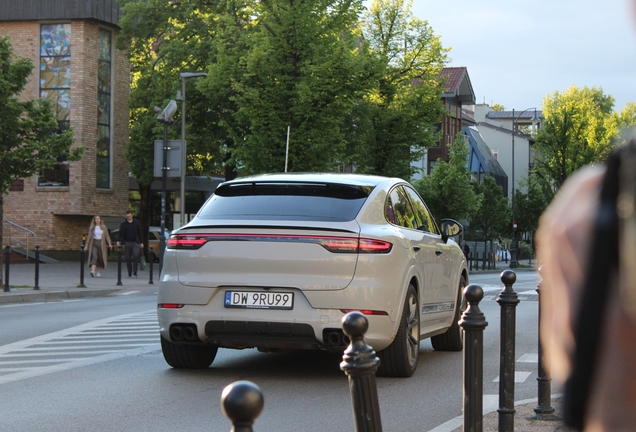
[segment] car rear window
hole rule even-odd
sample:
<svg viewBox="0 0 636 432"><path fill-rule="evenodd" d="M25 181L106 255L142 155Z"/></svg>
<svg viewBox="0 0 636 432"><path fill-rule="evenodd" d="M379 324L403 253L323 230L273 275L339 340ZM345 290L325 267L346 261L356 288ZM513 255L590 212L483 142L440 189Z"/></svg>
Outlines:
<svg viewBox="0 0 636 432"><path fill-rule="evenodd" d="M325 183L251 183L233 183L220 186L198 214L198 218L205 219L283 220L332 221L341 222L353 220L366 200L373 187L369 186L359 186Z"/></svg>

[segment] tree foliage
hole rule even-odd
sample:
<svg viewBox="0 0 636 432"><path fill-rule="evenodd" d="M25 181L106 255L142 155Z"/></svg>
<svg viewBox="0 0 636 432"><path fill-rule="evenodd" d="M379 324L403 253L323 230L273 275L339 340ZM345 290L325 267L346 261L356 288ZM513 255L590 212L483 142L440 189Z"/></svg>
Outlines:
<svg viewBox="0 0 636 432"><path fill-rule="evenodd" d="M470 221L470 231L475 238L479 238L485 242L490 240L495 237L502 235L508 235L511 227L511 218L508 200L504 195L502 187L496 183L494 177L484 177L481 183L474 183L475 194L481 197L479 210L474 214Z"/></svg>
<svg viewBox="0 0 636 432"><path fill-rule="evenodd" d="M440 73L446 62L448 49L443 48L439 36L435 35L428 23L412 15L412 1L398 0L374 0L363 19L363 34L381 68L380 77L365 95L364 103L359 104L352 120L351 140L354 145L353 159L359 172L410 178L416 171L411 162L421 159L426 149L438 141L435 125L440 123L444 108L440 98L443 88Z"/></svg>
<svg viewBox="0 0 636 432"><path fill-rule="evenodd" d="M442 218L452 218L459 221L471 218L479 209L482 196L477 194L471 184L471 173L466 165L469 149L461 133L456 138L454 143L449 149L449 161L438 160L433 173L414 183L414 185L426 203L436 219L439 225Z"/></svg>
<svg viewBox="0 0 636 432"><path fill-rule="evenodd" d="M216 9L205 1L181 2L167 2L160 0L118 0L123 11L119 24L122 29L117 41L119 48L127 50L131 64L130 137L126 152L130 171L139 183L141 202L139 217L145 238L149 227L151 185L154 180L154 141L163 138L163 125L157 121L157 114L153 110L154 105L163 108L181 88L180 72L195 72L204 71L214 55L213 43ZM221 169L222 157L218 143L222 134L208 103L197 90L196 80L186 80L187 115L186 132L187 149L186 170L188 174L206 175ZM181 109L175 114L175 123L168 127L168 139L181 139Z"/></svg>
<svg viewBox="0 0 636 432"><path fill-rule="evenodd" d="M542 189L541 184L537 182L535 177L532 175L527 183L527 192L515 191L514 212L518 227L518 233L534 233L537 229L540 216L547 207L549 203L549 195Z"/></svg>
<svg viewBox="0 0 636 432"><path fill-rule="evenodd" d="M55 133L59 128L56 116L49 100L21 100L19 96L25 88L34 67L30 59L15 57L8 37L0 37L0 125L0 167L0 227L3 220L3 200L11 185L16 179L30 177L45 168L52 168L58 156L65 155L67 160L74 161L81 159L83 147L71 148L74 140L72 130L67 130L62 133ZM1 229L0 231L0 244L2 244Z"/></svg>
<svg viewBox="0 0 636 432"><path fill-rule="evenodd" d="M618 114L613 112L614 98L603 93L602 89L594 87L578 89L575 85L563 92L556 92L545 98L543 105L544 122L536 138L535 148L537 155L535 171L539 179L554 192L559 189L568 176L581 167L588 164L603 161L615 144L620 128L632 123L634 119L634 108L633 104L627 106L623 113Z"/></svg>
<svg viewBox="0 0 636 432"><path fill-rule="evenodd" d="M323 171L332 170L343 161L346 147L346 136L343 128L357 102L363 98L365 90L376 74L376 68L356 29L358 16L362 8L361 0L323 0L308 2L288 0L268 0L251 4L252 14L245 13L247 5L232 14L220 18L222 29L216 42L218 52L217 61L210 65L210 76L205 85L206 94L211 97L221 92L227 95L231 116L224 119L224 125L231 140L232 157L245 173L281 172L285 169L287 128L290 132L288 171Z"/></svg>

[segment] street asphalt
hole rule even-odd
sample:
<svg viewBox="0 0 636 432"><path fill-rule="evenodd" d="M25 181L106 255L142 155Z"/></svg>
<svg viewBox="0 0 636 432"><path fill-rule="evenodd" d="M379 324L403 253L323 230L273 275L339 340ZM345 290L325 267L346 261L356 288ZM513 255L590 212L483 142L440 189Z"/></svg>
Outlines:
<svg viewBox="0 0 636 432"><path fill-rule="evenodd" d="M84 267L83 286L80 273L81 271L80 262L57 262L39 264L38 289L35 289L35 264L31 263L10 265L8 277L5 265L2 269L2 290L0 290L0 304L62 300L75 298L105 296L123 290L151 286L149 268L138 272L138 278L128 278L126 266L122 263L121 285L118 284L117 263L109 262L108 267L101 272L101 277L91 277L87 266ZM537 404L536 400L517 401L514 425L514 430L522 432L544 432L569 431L560 420L560 395L554 395L551 406L557 411L546 420L536 419L533 410ZM484 405L483 431L498 431L498 414L495 407ZM435 428L432 432L458 432L462 430L463 417L459 416ZM497 262L495 268L483 270L473 269L472 274L487 272L500 272L509 268L509 263ZM158 271L159 267L156 263L153 267L152 285L158 285Z"/></svg>

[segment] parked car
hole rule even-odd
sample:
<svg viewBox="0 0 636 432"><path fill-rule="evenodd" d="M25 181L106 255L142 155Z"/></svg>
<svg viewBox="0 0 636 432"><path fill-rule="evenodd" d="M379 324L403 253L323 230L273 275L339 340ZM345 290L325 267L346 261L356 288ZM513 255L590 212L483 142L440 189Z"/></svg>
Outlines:
<svg viewBox="0 0 636 432"><path fill-rule="evenodd" d="M155 262L159 262L160 253L160 249L161 227L151 226L149 228L149 236L148 245L145 245L146 253L151 246L155 255ZM114 245L119 237L119 229L115 229L110 231L110 235ZM167 241L169 237L170 231L166 229L164 231L164 235L167 245ZM116 254L116 248L113 248L113 249ZM124 247L122 243L122 252Z"/></svg>
<svg viewBox="0 0 636 432"><path fill-rule="evenodd" d="M458 222L448 219L439 228L424 202L413 187L402 179L350 174L275 174L236 179L221 184L188 225L173 231L168 241L158 293L158 314L163 355L169 365L176 368L208 368L212 363L219 348L257 348L264 351L280 349L317 349L343 352L349 341L340 328L343 316L350 311L361 311L367 318L370 326L364 340L375 349L381 361L378 373L385 376L410 377L417 368L421 340L430 337L435 350L460 351L463 346L462 331L458 324L463 287L469 282L466 261L460 247L449 236L459 235L463 229Z"/></svg>

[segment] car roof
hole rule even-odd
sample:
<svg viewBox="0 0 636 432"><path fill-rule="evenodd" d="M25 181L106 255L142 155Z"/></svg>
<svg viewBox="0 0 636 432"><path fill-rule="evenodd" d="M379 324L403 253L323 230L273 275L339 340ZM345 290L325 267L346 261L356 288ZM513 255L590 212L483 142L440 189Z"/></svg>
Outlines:
<svg viewBox="0 0 636 432"><path fill-rule="evenodd" d="M253 182L303 182L310 183L314 182L321 183L331 183L346 184L354 186L370 186L374 187L390 178L380 176L359 174L335 173L280 173L278 174L266 174L244 177L239 178L222 183L222 185L239 184Z"/></svg>

